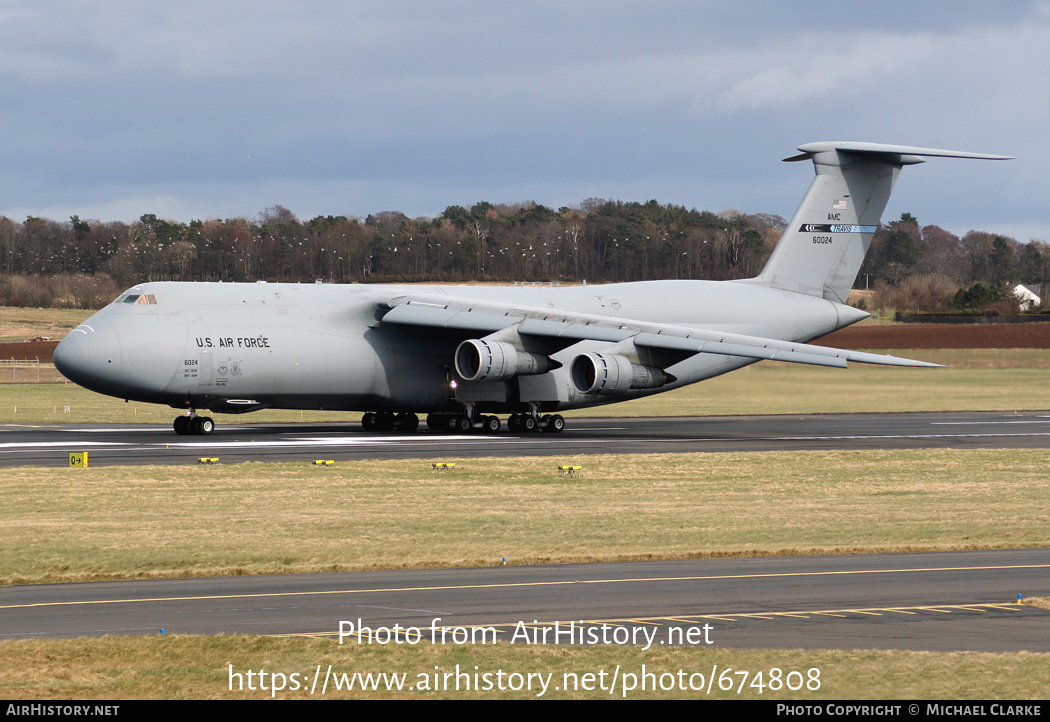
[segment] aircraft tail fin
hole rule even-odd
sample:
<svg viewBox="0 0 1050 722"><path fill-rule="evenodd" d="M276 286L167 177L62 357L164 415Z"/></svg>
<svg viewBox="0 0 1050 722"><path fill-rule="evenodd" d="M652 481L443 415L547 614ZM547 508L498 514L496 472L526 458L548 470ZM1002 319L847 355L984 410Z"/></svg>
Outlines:
<svg viewBox="0 0 1050 722"><path fill-rule="evenodd" d="M813 160L816 177L762 272L752 282L844 303L860 269L901 167L924 162L923 156L1003 160L1010 157L905 146L857 142L817 142L799 146L800 154L784 159L790 161Z"/></svg>

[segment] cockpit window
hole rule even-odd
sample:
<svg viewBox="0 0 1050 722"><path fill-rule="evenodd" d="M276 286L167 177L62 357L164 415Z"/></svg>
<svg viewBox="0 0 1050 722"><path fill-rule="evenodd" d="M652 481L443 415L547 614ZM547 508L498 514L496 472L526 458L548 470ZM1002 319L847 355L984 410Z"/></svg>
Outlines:
<svg viewBox="0 0 1050 722"><path fill-rule="evenodd" d="M144 305L156 305L157 302L154 294L129 294L122 294L113 302L117 304L122 303Z"/></svg>

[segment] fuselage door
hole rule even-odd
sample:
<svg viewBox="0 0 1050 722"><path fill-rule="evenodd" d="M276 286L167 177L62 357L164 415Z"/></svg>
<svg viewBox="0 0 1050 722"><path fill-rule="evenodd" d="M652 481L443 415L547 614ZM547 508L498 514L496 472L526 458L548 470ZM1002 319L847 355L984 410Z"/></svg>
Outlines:
<svg viewBox="0 0 1050 722"><path fill-rule="evenodd" d="M212 382L212 376L213 354L210 352L201 352L199 359L198 386L210 386Z"/></svg>

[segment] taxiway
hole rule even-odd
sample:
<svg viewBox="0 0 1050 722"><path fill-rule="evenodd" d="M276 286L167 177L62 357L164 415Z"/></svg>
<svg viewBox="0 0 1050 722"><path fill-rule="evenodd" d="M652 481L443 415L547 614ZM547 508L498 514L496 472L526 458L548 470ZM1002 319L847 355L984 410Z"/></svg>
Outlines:
<svg viewBox="0 0 1050 722"><path fill-rule="evenodd" d="M693 640L703 647L846 648L1050 652L1050 611L1015 603L1018 595L1050 596L1050 549L938 553L733 559L268 576L8 587L0 590L0 638L120 635L245 633L337 637L341 620L373 631L416 628L428 644L439 631L493 628L500 642L509 642L518 629L603 627L609 636L647 629L657 646L677 642L674 630L696 630Z"/></svg>

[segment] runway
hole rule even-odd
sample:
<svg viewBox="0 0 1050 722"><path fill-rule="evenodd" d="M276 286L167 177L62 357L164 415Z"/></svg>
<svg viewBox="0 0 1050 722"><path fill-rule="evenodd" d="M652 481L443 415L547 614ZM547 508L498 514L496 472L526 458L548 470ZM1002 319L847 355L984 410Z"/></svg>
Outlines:
<svg viewBox="0 0 1050 722"><path fill-rule="evenodd" d="M564 434L514 433L453 435L423 430L411 433L367 433L356 424L219 424L211 436L178 436L167 426L89 425L1 425L0 466L67 466L70 452L88 451L90 465L165 464L195 463L200 457L219 458L220 462L379 459L498 456L545 456L630 453L698 453L739 451L949 448L1050 448L1050 412L959 412L935 414L830 414L826 415L634 418L569 418Z"/></svg>
<svg viewBox="0 0 1050 722"><path fill-rule="evenodd" d="M927 554L803 557L409 571L7 587L0 590L0 638L161 633L242 633L334 636L343 621L372 628L465 629L492 627L504 642L519 628L548 631L555 622L609 630L656 630L650 644L691 643L680 636L692 630L693 643L725 647L850 648L1050 652L1050 611L1016 604L1017 596L1050 596L1050 549ZM69 451L89 451L91 466L126 464L195 464L200 457L218 457L220 462L474 457L479 456L753 451L805 449L987 448L1050 448L1050 412L1018 413L874 414L677 418L572 418L563 434L513 434L367 433L350 424L220 424L210 437L181 437L162 426L3 425L0 465L67 466Z"/></svg>
<svg viewBox="0 0 1050 722"><path fill-rule="evenodd" d="M419 643L462 640L479 629L489 629L500 644L547 632L547 643L577 643L588 628L598 641L638 646L676 644L733 648L853 648L1050 652L1050 611L1017 604L1017 595L1050 596L1050 549L975 552L737 559L273 576L8 587L0 590L0 638L129 635L240 633L337 637L339 630L359 632L365 627L377 638L383 628L403 641L417 629ZM348 634L343 643L367 643L368 638ZM557 621L562 636L552 637Z"/></svg>

